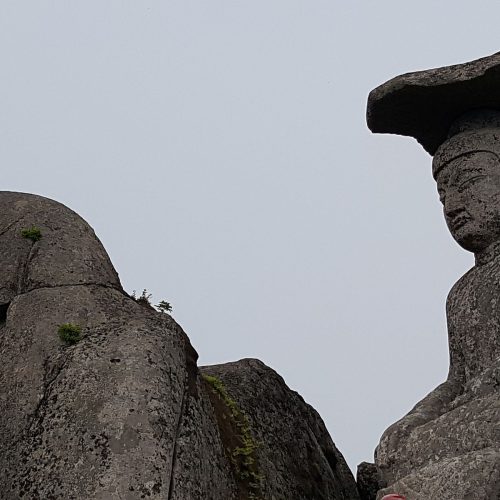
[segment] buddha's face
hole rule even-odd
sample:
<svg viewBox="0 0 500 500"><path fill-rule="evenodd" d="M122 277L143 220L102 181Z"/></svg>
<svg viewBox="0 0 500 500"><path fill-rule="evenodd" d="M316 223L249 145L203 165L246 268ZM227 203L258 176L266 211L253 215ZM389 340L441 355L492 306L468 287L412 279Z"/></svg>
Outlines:
<svg viewBox="0 0 500 500"><path fill-rule="evenodd" d="M464 249L476 253L480 252L496 241L500 240L500 160L496 154L486 151L478 151L459 155L444 165L437 174L437 186L447 224L453 237Z"/></svg>

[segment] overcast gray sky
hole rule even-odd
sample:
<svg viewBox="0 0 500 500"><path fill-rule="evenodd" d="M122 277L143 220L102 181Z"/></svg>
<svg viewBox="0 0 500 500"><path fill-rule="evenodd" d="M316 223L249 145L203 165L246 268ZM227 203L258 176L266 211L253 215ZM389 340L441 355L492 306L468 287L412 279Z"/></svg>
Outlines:
<svg viewBox="0 0 500 500"><path fill-rule="evenodd" d="M78 212L92 225L106 247L127 291L148 289L156 300L167 299L200 355L200 365L256 356L271 366L321 414L333 438L353 469L363 460L370 460L381 433L447 376L448 358L444 304L449 287L472 265L472 257L454 243L446 230L430 169L431 159L413 139L370 134L365 123L366 96L373 87L400 73L472 60L499 50L499 1L329 1L319 0L39 1L0 0L0 135L1 189L36 193L59 200Z"/></svg>

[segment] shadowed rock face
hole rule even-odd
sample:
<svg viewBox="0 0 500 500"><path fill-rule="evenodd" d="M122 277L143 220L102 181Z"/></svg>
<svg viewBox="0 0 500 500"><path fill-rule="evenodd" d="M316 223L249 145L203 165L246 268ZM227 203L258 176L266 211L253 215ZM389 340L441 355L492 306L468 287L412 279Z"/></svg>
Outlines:
<svg viewBox="0 0 500 500"><path fill-rule="evenodd" d="M236 400L238 405L248 418L254 439L259 445L256 453L262 477L261 481L260 496L265 499L353 499L357 499L358 495L355 483L351 479L352 475L342 456L333 443L318 413L303 400L301 396L287 387L283 379L274 371L257 359L245 359L238 362L202 367L202 373L215 376L222 381L228 392Z"/></svg>
<svg viewBox="0 0 500 500"><path fill-rule="evenodd" d="M176 499L302 498L357 499L354 481L341 455L335 448L319 416L270 369L254 359L205 369L219 376L234 404L249 416L232 419L232 410L200 373L196 365L197 355L184 332L170 316L140 305L124 293L109 258L91 228L76 213L49 199L27 194L0 192L0 414L0 488L2 499L137 499L141 498ZM259 466L250 465L256 483L250 487L243 468L234 466L241 457L241 429L238 418L250 423L246 433L256 445L250 456ZM82 339L73 346L63 345L57 334L58 325L72 323L82 328ZM22 236L23 229L38 228L42 236L37 242Z"/></svg>
<svg viewBox="0 0 500 500"><path fill-rule="evenodd" d="M497 97L498 88L491 88L491 78L498 76L498 55L459 66L404 76L387 83L371 95L371 99L386 99L384 106L391 108L389 120L395 108L390 107L392 91L395 107L401 98L395 82L427 86L427 92L439 74L445 79L433 96L446 95L445 107L459 101L455 112L460 116L449 124L446 135L434 156L433 171L448 228L458 244L475 255L475 265L452 287L447 300L447 312L450 364L447 380L416 405L407 415L386 430L376 451L376 462L380 475L380 486L387 486L378 492L377 499L388 493L402 493L410 500L443 499L500 500L500 173L500 112L484 107ZM478 109L464 110L460 98L465 80L470 88L482 89L476 96L469 96ZM402 133L398 117L392 130ZM441 110L436 110L436 118L439 123ZM381 111L375 101L371 109Z"/></svg>

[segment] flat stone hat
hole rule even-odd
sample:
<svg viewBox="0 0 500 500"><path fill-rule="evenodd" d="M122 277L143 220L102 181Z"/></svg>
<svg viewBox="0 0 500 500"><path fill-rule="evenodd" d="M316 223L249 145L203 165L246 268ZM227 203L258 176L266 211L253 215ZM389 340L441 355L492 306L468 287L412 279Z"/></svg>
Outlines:
<svg viewBox="0 0 500 500"><path fill-rule="evenodd" d="M477 109L500 110L500 52L466 63L400 75L372 90L368 97L367 114L368 127L372 132L397 134L413 137L433 156L437 149L450 135L450 127L458 118L467 113Z"/></svg>

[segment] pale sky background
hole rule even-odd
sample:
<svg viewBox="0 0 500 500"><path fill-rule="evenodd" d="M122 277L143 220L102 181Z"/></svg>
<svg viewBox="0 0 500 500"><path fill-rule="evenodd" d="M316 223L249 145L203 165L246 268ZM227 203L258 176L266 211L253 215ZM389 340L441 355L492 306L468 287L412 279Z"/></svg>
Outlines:
<svg viewBox="0 0 500 500"><path fill-rule="evenodd" d="M127 291L149 289L156 301L166 299L200 355L200 365L256 356L272 367L321 414L336 444L354 470L359 462L370 459L383 431L447 376L448 357L444 307L447 291L474 261L448 236L430 169L431 159L413 139L370 134L365 123L366 96L371 89L397 74L471 60L499 50L500 1L318 1L314 0L44 1L0 0L0 137L1 189L36 193L56 199L74 209L90 223L106 247Z"/></svg>

